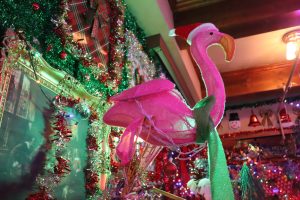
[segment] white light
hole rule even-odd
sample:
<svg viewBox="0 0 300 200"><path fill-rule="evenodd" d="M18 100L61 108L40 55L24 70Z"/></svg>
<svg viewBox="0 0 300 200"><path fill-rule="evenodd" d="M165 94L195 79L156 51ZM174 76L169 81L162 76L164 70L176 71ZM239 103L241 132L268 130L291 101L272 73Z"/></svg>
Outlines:
<svg viewBox="0 0 300 200"><path fill-rule="evenodd" d="M289 42L288 42L286 46L286 59L288 60L292 60L296 58L297 47L297 43L295 42L291 42L293 41Z"/></svg>

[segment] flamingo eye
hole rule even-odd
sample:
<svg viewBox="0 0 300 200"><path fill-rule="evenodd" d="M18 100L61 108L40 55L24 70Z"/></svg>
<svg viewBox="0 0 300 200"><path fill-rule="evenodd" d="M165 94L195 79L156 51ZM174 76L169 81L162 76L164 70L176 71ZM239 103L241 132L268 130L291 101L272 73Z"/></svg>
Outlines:
<svg viewBox="0 0 300 200"><path fill-rule="evenodd" d="M211 35L213 35L213 32L208 33Z"/></svg>

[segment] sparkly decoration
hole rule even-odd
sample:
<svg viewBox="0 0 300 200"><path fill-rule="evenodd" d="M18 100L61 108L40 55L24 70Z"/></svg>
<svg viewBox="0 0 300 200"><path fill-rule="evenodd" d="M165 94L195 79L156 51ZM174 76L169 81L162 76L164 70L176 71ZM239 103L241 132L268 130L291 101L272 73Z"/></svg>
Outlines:
<svg viewBox="0 0 300 200"><path fill-rule="evenodd" d="M108 143L108 137L110 132L110 128L102 122L102 116L104 112L108 109L108 104L104 104L104 106L102 106L96 110L91 110L91 114L89 118L89 126L87 140L87 146L88 154L87 165L85 171L85 176L86 184L85 186L87 190L87 199L99 199L102 195L102 191L106 186L106 180L111 175L110 166L110 153Z"/></svg>
<svg viewBox="0 0 300 200"><path fill-rule="evenodd" d="M249 137L251 134L251 137L255 137L255 134L258 134L262 132L271 132L280 131L280 128L267 128L258 130L250 131L243 131L231 133L226 133L221 135L220 137L223 138L233 138L237 137L244 136L244 137L248 135ZM291 130L295 127L293 126L289 127L285 127L282 129L287 130Z"/></svg>
<svg viewBox="0 0 300 200"><path fill-rule="evenodd" d="M109 46L112 63L108 66L94 62L91 55L87 54L83 47L73 40L71 27L67 22L68 3L64 0L38 0L33 3L23 0L13 0L0 5L1 30L5 30L10 27L23 31L25 36L20 39L25 40L27 44L32 44L32 48L38 51L34 56L42 56L50 66L67 73L67 77L75 78L78 83L82 84L89 93L102 99L97 106L90 107L84 104L84 99L80 100L58 95L54 101L55 105L52 109L52 116L48 128L52 133L45 138L46 160L43 173L38 176L36 182L38 188L36 193L27 197L33 199L55 199L52 196L53 188L59 184L65 176L69 174L72 163L66 158L63 151L72 138L72 134L68 124L70 115L65 111L65 107L75 108L83 118L88 118L90 125L87 137L87 143L88 155L86 171L86 179L87 199L102 199L105 194L101 192L106 188L106 183L110 176L112 168L115 170L114 179L118 183L122 183L118 175L120 166L117 160L113 159L108 142L109 134L114 135L116 144L123 130L112 131L110 127L103 124L102 119L103 113L110 107L109 97L145 80L150 80L155 72L151 72L147 75L148 71L155 70L150 57L145 54L145 35L127 8L121 0L109 0L112 12L111 17L113 26ZM139 191L142 197L149 195L158 197L159 195L147 191L146 187L140 187ZM133 62L143 63L142 68L138 67L133 70ZM23 43L16 39L16 43L22 43L18 51L26 49ZM20 52L15 52L11 55L21 56ZM126 40L125 35L128 31L130 38ZM141 173L140 179L145 181L143 173ZM137 57L130 55L136 51ZM130 41L134 42L131 46L127 45ZM71 86L76 87L75 82ZM130 48L130 53L126 50ZM131 82L133 78L137 80ZM62 88L67 90L72 88ZM146 147L141 145L141 149ZM27 12L18 12L22 10Z"/></svg>
<svg viewBox="0 0 300 200"><path fill-rule="evenodd" d="M38 10L40 9L40 5L39 4L35 2L36 3L32 3L32 6L33 10L37 11Z"/></svg>
<svg viewBox="0 0 300 200"><path fill-rule="evenodd" d="M61 157L56 157L57 163L54 169L54 174L55 172L58 176L62 177L60 176L64 176L64 175L69 173L70 172L69 161Z"/></svg>
<svg viewBox="0 0 300 200"><path fill-rule="evenodd" d="M43 12L38 14L32 14L32 12L27 12L23 13L18 11L28 9L28 2L24 0L21 1L13 0L8 3L2 4L0 6L0 20L5 23L1 23L1 30L5 30L5 29L13 26L17 29L22 29L24 32L26 40L33 43L33 47L39 50L45 60L53 67L64 71L79 81L89 93L95 96L100 97L105 100L110 96L116 94L116 92L124 90L128 87L127 69L127 65L119 68L118 74L119 78L118 80L112 79L109 76L107 82L101 82L98 76L107 72L106 67L99 67L98 64L93 62L92 57L85 52L84 48L72 40L72 33L71 26L66 23L68 7L64 0L57 0L35 1L43 8ZM123 52L117 60L123 60L125 56ZM111 49L115 49L115 43L110 43ZM34 43L33 40L39 41L39 43ZM119 21L120 26L120 30L123 28ZM11 16L12 13L17 16ZM114 71L113 67L111 70Z"/></svg>
<svg viewBox="0 0 300 200"><path fill-rule="evenodd" d="M226 109L227 110L235 110L245 108L254 108L263 106L270 105L281 102L281 100L279 99L270 99L270 100L255 102L256 103L243 104L231 106L227 106ZM293 105L294 102L300 100L300 96L292 96L294 97L290 97L286 98L284 102L288 104ZM297 107L299 107L300 105L299 103Z"/></svg>
<svg viewBox="0 0 300 200"><path fill-rule="evenodd" d="M75 108L76 111L79 112L79 113L82 117L86 118L86 119L90 117L91 113L90 109L87 103L85 102L81 102L81 103L76 105Z"/></svg>
<svg viewBox="0 0 300 200"><path fill-rule="evenodd" d="M300 193L298 185L300 184L300 178L298 175L300 172L300 162L292 157L283 158L273 157L265 157L268 149L264 148L264 151L258 152L259 156L251 156L254 149L260 149L259 147L249 144L247 149L243 146L237 145L233 149L232 153L228 154L228 158L230 174L234 184L236 196L240 196L242 194L242 199L271 199L275 198L296 200L300 198ZM271 152L271 154L276 154L276 152Z"/></svg>
<svg viewBox="0 0 300 200"><path fill-rule="evenodd" d="M45 147L46 149L46 159L47 163L44 167L44 171L38 176L36 181L38 186L43 189L41 191L32 195L29 195L28 199L40 199L37 197L43 196L47 196L43 199L52 199L50 193L56 185L60 183L65 176L71 172L68 159L64 158L64 153L63 153L67 143L70 142L72 136L72 132L69 126L73 124L68 123L68 118L70 118L70 114L67 113L64 108L69 107L73 108L77 104L79 103L79 100L65 97L61 95L55 97L53 104L51 108L52 115L50 119L51 124L48 125L50 130L50 134L47 134Z"/></svg>
<svg viewBox="0 0 300 200"><path fill-rule="evenodd" d="M136 82L131 82L131 86L147 81L151 80L155 78L156 71L153 63L149 58L147 54L143 51L143 47L142 46L136 37L131 31L127 31L125 35L126 41L128 47L127 54L127 59L129 63L131 66L131 70L130 74L134 74L138 72L137 74L139 74L141 78L140 79L142 80L134 80L138 78L137 77L131 78L133 79L131 80Z"/></svg>
<svg viewBox="0 0 300 200"><path fill-rule="evenodd" d="M111 35L109 39L110 43L113 47L112 49L111 47L109 54L110 54L110 58L109 62L108 71L110 78L110 82L109 84L117 85L117 87L114 87L114 91L118 91L118 85L121 83L122 79L122 68L124 67L125 59L125 47L124 40L125 42L124 29L124 19L125 7L123 4L122 0L109 0L109 3L111 11L110 17L111 19Z"/></svg>
<svg viewBox="0 0 300 200"><path fill-rule="evenodd" d="M32 194L31 194L25 199L28 200L54 200L54 198L47 192L45 188L41 188L39 192Z"/></svg>

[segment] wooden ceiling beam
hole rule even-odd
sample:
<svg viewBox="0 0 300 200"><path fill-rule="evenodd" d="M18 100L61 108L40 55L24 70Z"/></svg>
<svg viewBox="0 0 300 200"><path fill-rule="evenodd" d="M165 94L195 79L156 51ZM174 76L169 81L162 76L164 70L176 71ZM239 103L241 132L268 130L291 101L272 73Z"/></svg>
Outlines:
<svg viewBox="0 0 300 200"><path fill-rule="evenodd" d="M277 64L271 65L241 70L223 73L222 72L222 77L224 82L227 96L230 97L245 95L269 91L278 90L282 92L285 85L291 72L293 62L285 62L287 63ZM296 72L292 79L292 87L300 86L300 80L298 76L298 72Z"/></svg>
<svg viewBox="0 0 300 200"><path fill-rule="evenodd" d="M293 26L300 25L300 1L296 0L265 0L263 1L259 0L243 1L243 3L239 0L231 0L229 1L223 1L208 5L179 12L174 11L174 21L175 27L190 24L197 22L210 22L215 24L221 31L229 34L236 38L272 31Z"/></svg>

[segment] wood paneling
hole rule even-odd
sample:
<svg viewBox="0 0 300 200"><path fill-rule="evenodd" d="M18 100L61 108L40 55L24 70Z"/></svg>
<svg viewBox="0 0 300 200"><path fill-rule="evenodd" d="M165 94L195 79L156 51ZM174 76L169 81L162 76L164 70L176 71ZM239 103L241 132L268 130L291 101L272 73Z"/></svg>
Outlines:
<svg viewBox="0 0 300 200"><path fill-rule="evenodd" d="M257 0L250 0L246 1L234 0L229 1L223 1L207 5L208 6L190 6L189 9L183 11L173 10L175 27L190 24L197 22L210 22L215 24L221 31L229 34L236 38L272 31L293 26L300 25L300 0L263 0L265 1Z"/></svg>
<svg viewBox="0 0 300 200"><path fill-rule="evenodd" d="M288 63L277 64L275 65L258 67L235 71L230 72L222 73L223 80L225 85L226 93L228 97L236 96L255 93L276 90L282 90L286 83L291 72L293 62L286 62ZM300 79L297 71L292 80L292 86L300 86Z"/></svg>

